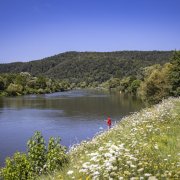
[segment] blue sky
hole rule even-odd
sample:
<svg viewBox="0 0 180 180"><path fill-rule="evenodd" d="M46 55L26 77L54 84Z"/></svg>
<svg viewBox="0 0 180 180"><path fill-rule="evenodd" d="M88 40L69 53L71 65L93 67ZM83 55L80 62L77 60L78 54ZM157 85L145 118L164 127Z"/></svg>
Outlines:
<svg viewBox="0 0 180 180"><path fill-rule="evenodd" d="M169 50L180 49L180 0L0 0L0 62L25 61L34 60L67 51L106 51L129 50Z"/></svg>

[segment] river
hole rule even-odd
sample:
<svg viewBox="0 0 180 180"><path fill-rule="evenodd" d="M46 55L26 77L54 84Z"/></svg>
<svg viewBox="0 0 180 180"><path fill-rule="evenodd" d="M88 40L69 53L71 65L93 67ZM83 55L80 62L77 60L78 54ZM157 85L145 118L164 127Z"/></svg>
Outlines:
<svg viewBox="0 0 180 180"><path fill-rule="evenodd" d="M92 138L97 133L103 130L107 130L106 122L104 121L109 115L112 119L112 123L114 124L122 118L122 117L139 110L144 106L142 102L136 98L135 98L117 93L111 93L95 90L72 90L72 91L53 93L53 94L21 96L17 97L1 97L0 100L0 166L3 166L5 157L13 155L16 151L26 151L26 141L33 135L36 130L41 131L47 141L51 135L55 137L60 136L62 140L60 143L68 147L72 146L74 143L78 143L86 139Z"/></svg>

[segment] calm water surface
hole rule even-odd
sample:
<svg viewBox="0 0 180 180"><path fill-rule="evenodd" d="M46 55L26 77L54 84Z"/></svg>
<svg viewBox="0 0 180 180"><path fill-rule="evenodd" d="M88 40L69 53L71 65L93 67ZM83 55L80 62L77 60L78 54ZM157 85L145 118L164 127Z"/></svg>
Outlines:
<svg viewBox="0 0 180 180"><path fill-rule="evenodd" d="M10 156L17 151L26 151L26 141L33 135L36 130L41 131L46 140L51 136L60 136L62 140L61 143L69 147L74 144L86 139L91 138L100 131L107 129L106 124L104 121L109 115L112 119L113 123L120 120L124 116L129 114L142 108L143 104L140 100L127 96L115 93L111 94L100 91L90 90L75 90L71 91L42 95L35 95L16 97L0 98L0 166L2 166L6 156Z"/></svg>

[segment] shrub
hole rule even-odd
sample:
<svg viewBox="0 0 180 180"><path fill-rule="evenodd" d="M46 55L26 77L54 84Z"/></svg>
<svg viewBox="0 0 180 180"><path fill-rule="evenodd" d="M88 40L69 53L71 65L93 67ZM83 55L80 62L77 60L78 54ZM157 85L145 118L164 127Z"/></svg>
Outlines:
<svg viewBox="0 0 180 180"><path fill-rule="evenodd" d="M60 145L60 138L55 138L51 137L49 141L48 147L47 160L46 164L47 168L47 170L51 172L52 171L59 169L64 163L67 163L67 154L66 156L65 151L66 149L64 147Z"/></svg>
<svg viewBox="0 0 180 180"><path fill-rule="evenodd" d="M34 136L29 140L27 144L28 146L28 159L31 165L32 171L36 173L36 174L40 174L42 171L44 164L45 166L46 160L46 146L45 141L43 137L40 132L35 132Z"/></svg>
<svg viewBox="0 0 180 180"><path fill-rule="evenodd" d="M8 87L7 89L7 93L10 95L14 96L19 95L23 93L23 89L22 85L16 84L11 83Z"/></svg>
<svg viewBox="0 0 180 180"><path fill-rule="evenodd" d="M146 74L144 81L141 83L138 94L141 98L145 100L150 104L157 103L163 99L169 96L171 87L169 79L169 75L171 71L172 65L169 63L167 63L162 66L153 66L149 67L149 72L150 73Z"/></svg>
<svg viewBox="0 0 180 180"><path fill-rule="evenodd" d="M9 158L6 159L6 167L4 168L2 168L1 173L2 178L6 180L20 180L18 179L24 180L29 179L33 179L32 172L31 174L30 164L27 158L26 154L22 154L18 152L17 153L16 152L12 158L7 157Z"/></svg>
<svg viewBox="0 0 180 180"><path fill-rule="evenodd" d="M0 90L4 90L5 88L5 84L4 80L0 75Z"/></svg>
<svg viewBox="0 0 180 180"><path fill-rule="evenodd" d="M142 81L137 79L135 80L131 83L131 84L129 88L129 92L133 93L135 96L137 92L137 90L140 86L141 82Z"/></svg>
<svg viewBox="0 0 180 180"><path fill-rule="evenodd" d="M68 162L68 159L66 153L65 154L66 148L61 145L60 144L60 138L55 138L51 137L49 140L48 147L47 147L44 139L40 132L37 131L32 138L28 141L27 146L27 154L23 154L18 152L14 154L15 155L11 158L7 157L5 167L0 170L0 179L2 178L6 180L17 180L36 179L38 175L49 173L61 168L64 164Z"/></svg>
<svg viewBox="0 0 180 180"><path fill-rule="evenodd" d="M176 51L175 50L174 55L171 61L172 66L169 79L170 79L170 83L172 87L171 91L171 95L175 96L179 96L180 94L180 51Z"/></svg>

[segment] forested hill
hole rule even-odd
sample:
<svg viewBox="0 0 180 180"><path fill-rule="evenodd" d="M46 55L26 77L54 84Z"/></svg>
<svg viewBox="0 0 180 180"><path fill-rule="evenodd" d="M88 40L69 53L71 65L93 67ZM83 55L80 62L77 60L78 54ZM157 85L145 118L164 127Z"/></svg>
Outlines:
<svg viewBox="0 0 180 180"><path fill-rule="evenodd" d="M44 75L55 78L60 79L67 79L71 82L83 82L81 81L90 82L96 82L94 81L101 82L106 81L112 77L116 77L120 78L125 76L134 75L140 74L143 67L155 64L163 64L169 61L174 51L118 51L116 52L68 52L45 58L41 60L32 61L28 62L20 62L5 64L0 64L0 73L11 73L28 72L35 76L40 75Z"/></svg>

